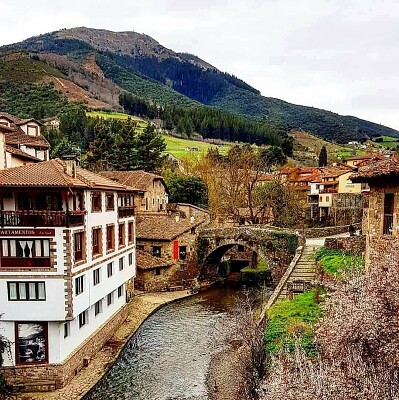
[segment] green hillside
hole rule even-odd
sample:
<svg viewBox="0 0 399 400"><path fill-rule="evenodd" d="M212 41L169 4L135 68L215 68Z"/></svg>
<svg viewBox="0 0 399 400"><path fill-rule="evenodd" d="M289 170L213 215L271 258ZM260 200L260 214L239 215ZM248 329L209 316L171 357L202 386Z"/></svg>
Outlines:
<svg viewBox="0 0 399 400"><path fill-rule="evenodd" d="M0 48L3 53L23 50L41 55L46 54L58 54L58 59L63 58L64 70L68 73L68 62L72 62L83 67L77 72L88 79L87 90L92 90L89 78L93 72L84 68L89 55L95 55L96 66L111 82L117 90L123 89L145 100L161 105L190 107L200 104L209 105L226 111L260 120L265 124L281 124L291 129L304 130L325 139L339 143L345 143L351 140L364 140L377 136L399 137L399 132L390 128L351 116L343 116L325 110L293 104L274 98L261 96L259 91L237 77L221 71L193 55L175 52L164 47L151 37L133 32L118 33L105 30L82 27L58 31L30 38L22 42ZM115 92L108 96L109 105L115 108ZM13 71L3 72L9 81L14 81ZM92 96L96 97L96 92L93 88ZM22 67L18 74L24 73Z"/></svg>

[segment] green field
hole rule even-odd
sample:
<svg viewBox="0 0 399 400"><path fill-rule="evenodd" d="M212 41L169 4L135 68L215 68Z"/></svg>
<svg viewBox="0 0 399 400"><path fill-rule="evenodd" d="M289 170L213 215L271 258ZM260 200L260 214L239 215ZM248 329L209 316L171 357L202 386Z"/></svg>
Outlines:
<svg viewBox="0 0 399 400"><path fill-rule="evenodd" d="M185 139L173 137L166 135L162 135L166 142L167 146L166 152L170 154L179 159L184 158L193 158L198 156L207 152L209 148L217 148L221 154L226 154L231 146L232 145L227 144L223 145L217 145L199 141ZM198 148L200 151L191 151L186 149L189 148Z"/></svg>
<svg viewBox="0 0 399 400"><path fill-rule="evenodd" d="M166 152L172 155L178 159L185 158L191 158L196 157L207 152L209 148L218 148L221 154L226 154L231 146L230 144L220 145L212 144L200 141L178 138L166 135L162 135L167 145ZM125 120L130 117L132 119L138 122L139 127L143 129L146 126L147 122L141 118L123 113L115 112L91 111L86 114L91 117L101 117L107 119L111 118ZM200 151L194 151L186 150L189 148L198 148Z"/></svg>

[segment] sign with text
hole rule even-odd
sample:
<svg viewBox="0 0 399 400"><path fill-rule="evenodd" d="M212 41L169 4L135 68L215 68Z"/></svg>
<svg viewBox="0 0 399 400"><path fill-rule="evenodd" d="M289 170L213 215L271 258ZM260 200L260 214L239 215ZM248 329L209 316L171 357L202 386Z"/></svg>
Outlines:
<svg viewBox="0 0 399 400"><path fill-rule="evenodd" d="M39 237L44 236L48 237L51 236L55 236L55 230L53 229L25 229L14 228L10 229L0 229L0 237L5 236L17 236L22 237L31 236L35 236Z"/></svg>

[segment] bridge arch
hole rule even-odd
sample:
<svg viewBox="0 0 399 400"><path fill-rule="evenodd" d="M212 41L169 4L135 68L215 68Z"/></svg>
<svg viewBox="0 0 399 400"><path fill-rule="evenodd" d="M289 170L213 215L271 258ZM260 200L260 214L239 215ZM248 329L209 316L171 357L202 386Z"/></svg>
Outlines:
<svg viewBox="0 0 399 400"><path fill-rule="evenodd" d="M280 231L266 227L237 227L206 229L201 232L198 239L197 250L199 266L199 280L213 280L220 279L219 268L222 257L231 249L238 245L250 250L256 255L256 261L263 260L270 266L272 278L275 282L279 280L285 269L289 264L295 252L298 245L298 237L295 233L288 231ZM254 267L257 263L253 261Z"/></svg>

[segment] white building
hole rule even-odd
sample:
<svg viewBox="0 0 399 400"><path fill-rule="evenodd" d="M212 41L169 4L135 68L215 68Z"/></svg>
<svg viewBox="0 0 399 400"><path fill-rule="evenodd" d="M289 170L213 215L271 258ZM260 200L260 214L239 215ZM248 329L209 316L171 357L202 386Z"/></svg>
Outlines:
<svg viewBox="0 0 399 400"><path fill-rule="evenodd" d="M46 388L50 390L64 386L90 359L112 335L115 330L127 317L127 302L136 272L135 259L135 225L133 193L129 187L77 167L74 161L62 161L58 159L0 171L0 295L1 333L14 343L11 357L4 353L5 361L2 371L10 384L31 390Z"/></svg>
<svg viewBox="0 0 399 400"><path fill-rule="evenodd" d="M10 168L25 165L30 163L49 160L49 143L41 133L41 128L42 124L38 121L32 118L22 120L12 115L5 113L0 113L0 169Z"/></svg>

